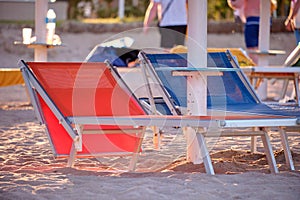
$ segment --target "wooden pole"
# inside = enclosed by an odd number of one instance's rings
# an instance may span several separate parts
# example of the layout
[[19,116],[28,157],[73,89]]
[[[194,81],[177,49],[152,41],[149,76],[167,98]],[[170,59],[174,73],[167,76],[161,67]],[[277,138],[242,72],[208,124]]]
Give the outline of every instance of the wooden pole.
[[[41,44],[46,44],[46,24],[45,19],[47,14],[48,8],[48,0],[36,0],[35,3],[35,27],[36,43]],[[36,45],[35,49],[34,50],[34,61],[47,61],[47,47],[44,45]]]
[[[260,12],[259,33],[259,47],[258,47],[260,52],[269,51],[270,41],[270,15],[271,17],[270,9],[271,7],[270,0],[261,0],[260,3]],[[259,96],[264,101],[267,97],[267,79],[264,79],[257,91]],[[259,54],[258,59],[258,66],[267,66],[269,65],[268,54]]]
[[125,6],[125,0],[119,0],[118,13],[119,18],[122,20],[124,18]]
[[[188,67],[207,67],[207,0],[189,0],[188,3],[188,44],[187,42],[188,50]],[[207,76],[198,74],[200,75],[187,76],[187,103],[188,115],[207,115]],[[191,128],[187,128],[186,132],[187,142],[187,160],[192,162],[196,164],[202,163],[202,160],[198,143],[196,136],[195,130]]]

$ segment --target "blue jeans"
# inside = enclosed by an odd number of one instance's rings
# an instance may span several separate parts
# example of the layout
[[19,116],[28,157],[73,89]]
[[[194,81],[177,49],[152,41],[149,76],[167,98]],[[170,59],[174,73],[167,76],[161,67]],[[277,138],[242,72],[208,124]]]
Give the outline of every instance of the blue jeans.
[[296,40],[296,44],[297,46],[300,41],[300,29],[298,28],[299,29],[295,29],[294,33]]

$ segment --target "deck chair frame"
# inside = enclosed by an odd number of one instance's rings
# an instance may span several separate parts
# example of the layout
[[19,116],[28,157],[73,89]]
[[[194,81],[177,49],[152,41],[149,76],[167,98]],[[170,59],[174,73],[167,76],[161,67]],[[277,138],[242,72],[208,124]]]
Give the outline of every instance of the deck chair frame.
[[[126,156],[131,155],[132,157],[129,164],[129,171],[134,171],[136,166],[137,158],[142,143],[140,142],[138,146],[136,151],[132,153],[130,152],[123,152],[115,153],[117,152],[109,153],[109,152],[90,155],[83,155],[77,156],[76,153],[82,150],[82,135],[92,131],[83,131],[83,124],[70,123],[67,117],[62,114],[62,113],[48,95],[37,79],[33,74],[24,61],[20,61],[19,63],[24,79],[26,85],[31,99],[32,99],[32,104],[34,108],[35,113],[39,122],[43,124],[47,125],[44,118],[42,114],[41,105],[37,95],[38,93],[41,97],[49,107],[55,116],[67,132],[73,141],[72,146],[68,158],[67,167],[73,167],[76,157],[87,157],[110,156]],[[143,135],[145,131],[145,127],[141,127],[142,129],[142,133],[139,137],[143,138]],[[50,135],[46,127],[46,130],[48,138],[50,137]],[[52,142],[51,144],[52,149],[55,154],[54,148]],[[110,120],[113,121],[113,116]],[[102,131],[103,134],[107,131]],[[121,84],[126,84],[122,82]],[[114,71],[111,72],[114,73]]]
[[[294,89],[294,93],[296,97],[296,105],[300,107],[300,99],[299,80],[300,70],[299,68],[286,66],[284,68],[282,67],[261,67],[257,66],[259,67],[254,67],[250,68],[250,71],[249,76],[250,82],[254,85],[255,89],[257,89],[261,83],[261,82],[264,78],[269,79],[282,79],[284,80],[283,84],[283,88],[281,93],[279,99],[283,99],[286,93],[288,85],[289,80],[293,81]],[[249,70],[245,69],[246,73]],[[259,79],[255,81],[254,82],[255,79]]]
[[[278,170],[267,131],[267,128],[269,127],[286,126],[296,126],[300,127],[300,119],[292,117],[264,116],[254,116],[250,119],[251,115],[241,115],[237,114],[233,116],[220,116],[216,117],[206,116],[160,116],[156,115],[123,117],[115,117],[113,121],[108,117],[69,117],[70,122],[80,124],[87,124],[85,123],[94,124],[105,124],[130,125],[147,126],[170,127],[174,126],[187,127],[191,127],[195,130],[204,164],[207,174],[215,174],[209,153],[204,137],[219,137],[218,132],[226,130],[221,136],[261,136],[264,145],[269,166],[272,173],[278,173]],[[235,132],[231,130],[238,128],[242,128],[244,127],[248,128],[255,127],[264,127],[259,130],[261,131],[242,133],[239,131]],[[210,128],[208,127],[213,127],[215,131],[214,132],[204,131]],[[266,123],[268,127],[265,127]]]
[[[269,138],[268,133],[268,125],[257,126],[253,121],[249,123],[245,123],[245,120],[237,120],[233,123],[227,125],[223,127],[221,135],[212,133],[208,134],[204,131],[201,133],[197,131],[197,138],[203,152],[209,156],[207,149],[205,149],[205,137],[234,136],[251,136],[251,143],[256,145],[254,141],[256,141],[255,136],[261,136],[267,158],[271,171],[277,173],[278,171]],[[160,79],[156,73],[154,68],[144,52],[140,52],[139,57],[143,71],[145,77],[150,77],[154,82],[158,82],[161,91],[166,89],[162,83],[161,83]],[[271,127],[278,127],[280,134],[283,147],[285,154],[286,162],[288,167],[292,170],[294,170],[293,160],[292,159],[290,149],[288,144],[287,139],[286,133],[283,127],[290,126],[299,125],[287,123],[282,126],[277,126],[275,125]],[[245,77],[246,76],[242,73],[238,75],[243,77],[242,79],[247,82],[248,88],[258,103],[261,103],[250,84]],[[243,132],[231,130],[238,128],[252,128],[254,130],[252,131]],[[226,52],[233,66],[237,67],[238,65],[229,52]],[[266,124],[275,124],[281,121],[280,124],[282,124],[282,119],[275,119]],[[169,97],[165,92],[161,93],[163,99],[168,99]],[[152,89],[149,85],[146,89]],[[211,164],[209,168],[213,168]],[[152,94],[149,91],[148,94]],[[147,85],[149,82],[146,82]],[[151,98],[151,96],[148,97]]]
[[300,45],[299,43],[286,59],[283,65],[284,66],[279,67],[265,66],[258,66],[252,67],[250,71],[246,68],[245,67],[245,72],[247,72],[251,82],[254,86],[256,90],[257,89],[261,83],[264,78],[269,79],[279,79],[283,80],[283,83],[281,92],[279,96],[279,100],[283,100],[285,96],[287,91],[289,81],[293,81],[294,89],[294,93],[296,97],[296,103],[299,107],[300,105],[300,98],[299,81],[300,69],[297,67],[293,67],[293,66],[300,58]]
[[[284,66],[287,67],[295,65],[300,58],[300,45],[299,43],[296,47],[290,54],[287,58],[284,63]],[[294,80],[296,98],[299,106],[300,101],[299,84],[299,74],[297,74],[297,77],[293,77],[295,78],[291,80]],[[281,96],[280,94],[280,99],[283,99],[286,94],[286,93],[288,86],[289,79],[285,79],[283,84],[282,91]],[[297,80],[297,81],[295,80],[296,78]],[[295,85],[298,84],[297,86]]]

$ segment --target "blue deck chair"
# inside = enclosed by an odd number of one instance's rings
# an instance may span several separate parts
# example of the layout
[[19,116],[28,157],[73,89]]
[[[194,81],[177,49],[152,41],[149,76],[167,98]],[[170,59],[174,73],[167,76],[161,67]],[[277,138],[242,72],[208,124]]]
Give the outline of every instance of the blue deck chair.
[[[276,110],[261,102],[251,85],[244,74],[240,69],[238,65],[233,58],[230,52],[215,52],[208,54],[208,68],[222,68],[237,69],[230,71],[223,71],[221,76],[208,76],[207,79],[207,108],[211,111],[217,111],[245,113],[249,114],[258,115],[270,114],[280,116],[300,116],[300,113],[290,110],[291,112]],[[180,76],[172,76],[172,72],[175,68],[177,71],[179,67],[187,67],[187,54],[147,54],[140,52],[139,57],[143,68],[147,68],[148,72],[151,72],[150,77],[161,83],[162,89],[165,88],[166,93],[174,100],[179,107],[183,108],[187,107],[187,89],[186,91],[187,85],[186,77]],[[279,127],[279,129],[286,158],[287,165],[294,171],[294,168],[290,150],[288,144],[285,130]]]

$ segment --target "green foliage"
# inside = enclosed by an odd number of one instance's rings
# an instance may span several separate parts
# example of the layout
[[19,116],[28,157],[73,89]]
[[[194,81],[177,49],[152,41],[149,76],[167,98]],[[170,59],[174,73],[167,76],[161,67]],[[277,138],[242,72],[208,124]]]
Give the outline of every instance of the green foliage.
[[139,7],[131,6],[127,6],[129,5],[125,6],[125,16],[128,17],[139,17],[144,16],[145,12],[145,11],[138,8]]
[[230,8],[229,7],[226,0],[218,1],[214,0],[216,1],[208,1],[208,19],[213,20],[218,20],[229,19],[233,18],[232,9]]
[[292,0],[277,0],[277,15],[280,16],[287,16],[289,12],[290,1]]
[[117,17],[118,13],[118,12],[117,8],[100,8],[99,10],[98,8],[97,15],[100,18],[113,18]]
[[82,0],[68,0],[68,6],[67,15],[68,19],[76,19],[79,14],[80,16],[79,10],[77,8],[77,4]]

